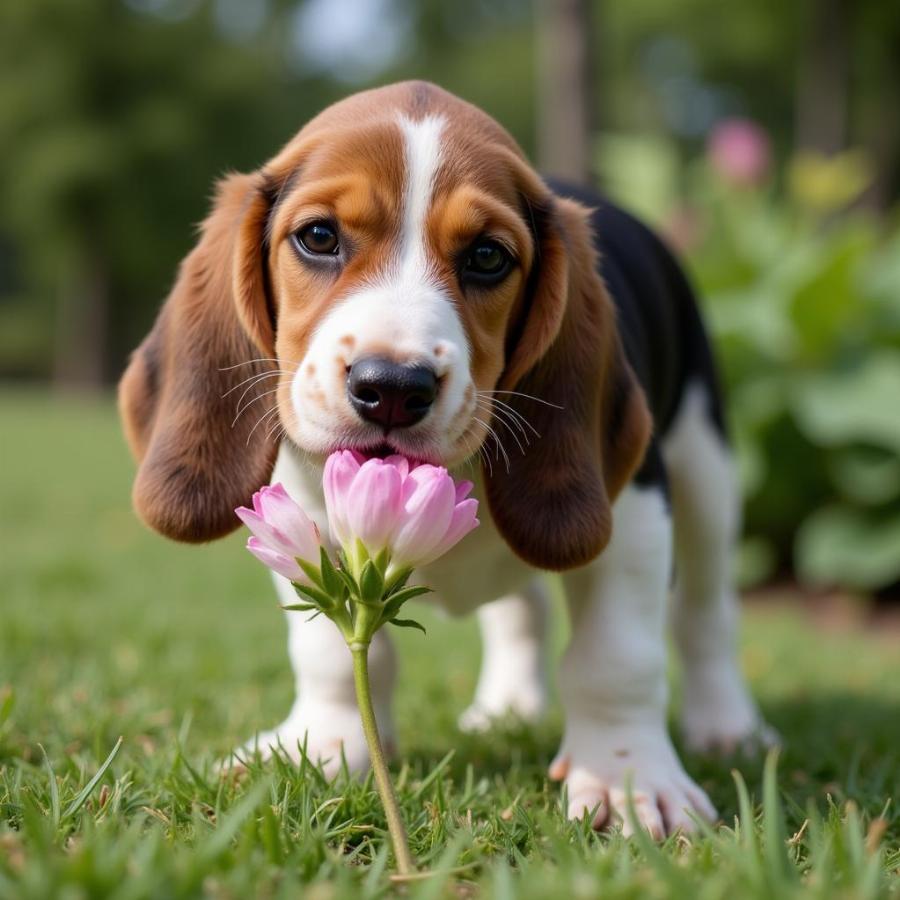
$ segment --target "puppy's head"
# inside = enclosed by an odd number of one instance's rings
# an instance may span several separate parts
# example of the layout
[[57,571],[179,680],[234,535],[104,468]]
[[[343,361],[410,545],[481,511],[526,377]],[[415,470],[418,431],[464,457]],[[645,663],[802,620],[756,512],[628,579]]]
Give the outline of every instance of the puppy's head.
[[[497,525],[513,549],[531,563],[552,569],[580,565],[599,553],[610,537],[609,504],[642,459],[650,427],[643,397],[622,354],[611,305],[597,274],[586,210],[553,195],[533,172],[508,134],[485,114],[430,84],[406,83],[353,96],[316,117],[260,172],[223,179],[214,207],[150,335],[136,353],[121,383],[120,401],[128,438],[141,463],[135,486],[135,506],[149,525],[178,540],[206,540],[229,532],[237,523],[231,511],[268,479],[281,436],[316,458],[342,447],[373,454],[396,452],[449,467],[482,454],[489,502]],[[508,461],[493,447],[502,441]]]

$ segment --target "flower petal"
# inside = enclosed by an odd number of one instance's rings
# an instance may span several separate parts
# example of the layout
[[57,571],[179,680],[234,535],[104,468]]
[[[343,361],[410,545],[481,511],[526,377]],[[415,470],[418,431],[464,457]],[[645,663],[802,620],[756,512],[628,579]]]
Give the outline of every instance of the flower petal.
[[404,479],[408,476],[410,469],[410,461],[405,457],[398,454],[393,454],[384,458],[383,463],[394,466],[400,473],[402,478]]
[[247,545],[247,549],[258,559],[275,572],[292,581],[308,583],[308,580],[295,560],[268,547],[255,537],[249,537]]
[[346,547],[352,542],[353,536],[348,522],[347,508],[354,481],[361,467],[359,455],[352,451],[337,451],[329,456],[326,462],[323,478],[323,487],[331,533],[335,543]]
[[273,552],[292,561],[298,557],[314,563],[318,562],[320,550],[319,530],[302,509],[289,495],[282,484],[263,487],[253,495],[253,508],[239,507],[234,511],[241,521],[250,529],[256,540],[254,547],[264,546]]
[[452,479],[444,468],[424,464],[411,471],[404,485],[404,499],[401,525],[394,536],[392,557],[398,562],[407,565],[416,565],[420,559],[431,555],[433,549],[442,539],[450,524],[454,509],[456,490]]
[[260,502],[263,509],[263,516],[267,523],[281,536],[285,539],[294,556],[316,563],[319,557],[319,542],[316,527],[298,503],[291,498],[282,484],[278,483],[267,488],[262,488]]
[[417,565],[424,565],[433,561],[446,553],[471,531],[480,524],[477,515],[478,501],[473,498],[469,498],[456,505],[449,526],[439,543],[433,547],[430,554],[419,561]]
[[259,541],[277,552],[290,556],[293,555],[291,542],[277,531],[258,513],[245,507],[239,507],[234,511],[237,515]]
[[396,467],[376,458],[366,461],[360,468],[353,482],[352,496],[346,498],[344,510],[351,536],[360,539],[372,555],[377,554],[389,544],[399,521],[401,509],[401,491],[404,480]]

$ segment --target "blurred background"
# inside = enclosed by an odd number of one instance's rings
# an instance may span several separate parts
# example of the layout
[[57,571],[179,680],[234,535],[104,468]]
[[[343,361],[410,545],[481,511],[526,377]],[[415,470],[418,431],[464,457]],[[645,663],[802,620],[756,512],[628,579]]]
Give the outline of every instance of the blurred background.
[[782,581],[885,598],[897,597],[900,569],[900,8],[883,0],[767,0],[723,6],[719,0],[646,0],[630,4],[582,0],[158,0],[31,0],[0,5],[0,380],[8,417],[39,392],[43,417],[68,407],[75,395],[98,394],[105,404],[130,351],[145,334],[205,211],[214,179],[227,170],[256,168],[323,106],[357,89],[405,78],[428,78],[478,104],[504,124],[545,172],[596,181],[625,207],[649,219],[680,252],[700,290],[725,374],[747,508],[740,577],[746,586]]

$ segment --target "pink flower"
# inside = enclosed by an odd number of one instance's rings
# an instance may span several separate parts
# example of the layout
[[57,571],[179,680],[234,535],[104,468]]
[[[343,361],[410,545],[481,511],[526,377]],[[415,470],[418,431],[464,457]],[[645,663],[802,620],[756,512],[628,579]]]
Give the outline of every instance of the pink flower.
[[300,507],[288,494],[282,484],[263,487],[252,496],[253,508],[239,507],[234,511],[252,533],[246,548],[268,567],[292,581],[308,581],[297,562],[297,557],[318,566],[320,554],[320,538],[317,528]]
[[444,554],[478,524],[476,499],[467,497],[473,486],[468,481],[456,485],[445,468],[424,464],[411,466],[408,460],[400,456],[366,460],[351,451],[338,451],[330,456],[326,463],[323,483],[330,526],[335,541],[349,549],[358,537],[372,557],[387,548],[396,567],[414,567],[426,564]]
[[749,186],[760,183],[768,173],[771,162],[771,144],[767,133],[762,127],[749,119],[732,118],[723,120],[714,127],[707,140],[707,156],[712,167],[725,181],[737,186]]

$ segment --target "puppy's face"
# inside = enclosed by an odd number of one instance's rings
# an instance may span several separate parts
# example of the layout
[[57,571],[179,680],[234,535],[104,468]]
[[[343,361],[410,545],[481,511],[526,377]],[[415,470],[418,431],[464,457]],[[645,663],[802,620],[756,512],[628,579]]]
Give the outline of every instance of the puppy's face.
[[[489,116],[431,84],[405,83],[355,95],[322,112],[258,173],[229,175],[219,183],[215,204],[149,335],[135,353],[119,387],[125,432],[140,464],[133,492],[136,509],[153,528],[178,540],[201,541],[227,534],[238,525],[233,510],[270,478],[278,446],[262,427],[275,413],[291,442],[320,459],[337,448],[355,448],[371,455],[399,452],[415,459],[452,466],[477,453],[491,432],[533,426],[533,440],[503,466],[486,465],[486,497],[496,525],[515,552],[536,566],[563,568],[584,564],[602,549],[610,535],[610,502],[640,462],[651,429],[643,397],[621,352],[612,307],[599,277],[586,209],[553,194],[532,170],[509,135]],[[244,386],[242,412],[235,416],[235,381]],[[260,415],[256,402],[274,394],[277,403]]]
[[488,434],[492,407],[491,394],[504,367],[508,327],[533,261],[534,241],[523,217],[523,201],[510,151],[498,127],[493,135],[480,118],[436,112],[415,119],[403,111],[387,108],[378,120],[313,123],[312,136],[298,141],[302,158],[286,180],[271,214],[269,263],[276,322],[276,354],[283,372],[277,395],[281,420],[289,437],[304,450],[319,457],[344,446],[372,454],[398,452],[425,461],[453,466],[477,451]]

